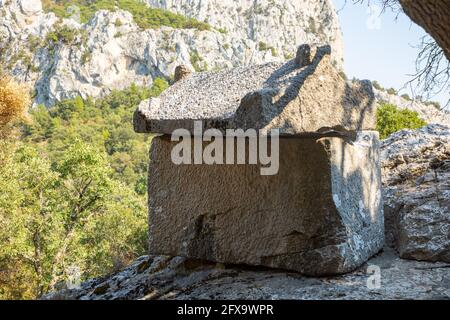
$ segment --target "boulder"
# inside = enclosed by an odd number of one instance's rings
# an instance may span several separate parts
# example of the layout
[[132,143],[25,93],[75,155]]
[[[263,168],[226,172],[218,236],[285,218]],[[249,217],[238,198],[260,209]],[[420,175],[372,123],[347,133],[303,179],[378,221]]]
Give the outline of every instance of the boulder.
[[177,82],[157,98],[152,98],[141,103],[135,114],[134,123],[136,132],[146,132],[171,134],[175,128],[184,128],[193,132],[193,120],[201,120],[205,129],[214,128],[224,131],[231,128],[254,129],[266,132],[274,128],[279,129],[281,135],[294,135],[306,132],[315,132],[330,128],[351,131],[372,130],[376,127],[374,95],[370,81],[346,82],[331,62],[331,51],[330,46],[304,45],[299,48],[296,58],[285,63],[270,63],[216,72],[195,73],[184,79]]
[[41,13],[42,13],[42,5],[41,1],[37,0],[19,0],[20,7],[23,14],[28,16],[35,15]]
[[442,125],[433,124],[418,130],[403,130],[393,134],[383,141],[381,149],[384,192],[384,209],[386,221],[386,236],[388,243],[396,248],[402,258],[430,261],[441,261],[450,262],[450,128]]
[[381,180],[379,166],[379,151],[378,132],[359,132],[351,142],[332,136],[283,138],[279,140],[279,174],[268,176],[259,175],[261,164],[251,165],[176,165],[171,160],[171,152],[175,144],[167,134],[153,139],[150,153],[149,180],[149,199],[150,253],[184,257],[225,263],[254,265],[293,270],[309,275],[328,275],[348,272],[358,267],[382,248],[384,241],[383,213],[381,199]]

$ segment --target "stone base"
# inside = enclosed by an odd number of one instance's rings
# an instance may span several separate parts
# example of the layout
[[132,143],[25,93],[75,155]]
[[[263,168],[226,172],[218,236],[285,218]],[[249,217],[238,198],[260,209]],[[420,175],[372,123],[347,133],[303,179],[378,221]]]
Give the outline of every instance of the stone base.
[[150,253],[193,258],[231,264],[244,264],[293,270],[308,275],[329,275],[349,272],[365,262],[382,248],[384,241],[384,227],[381,197],[381,187],[378,134],[374,132],[358,132],[355,142],[346,142],[340,138],[280,138],[280,161],[278,175],[260,176],[260,165],[174,165],[171,160],[171,151],[176,142],[171,142],[169,135],[153,138],[150,154],[149,179],[149,203]]

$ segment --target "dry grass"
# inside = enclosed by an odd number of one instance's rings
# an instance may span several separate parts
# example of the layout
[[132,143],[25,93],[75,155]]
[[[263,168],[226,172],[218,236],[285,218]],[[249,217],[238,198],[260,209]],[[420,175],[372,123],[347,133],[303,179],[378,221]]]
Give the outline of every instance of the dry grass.
[[31,103],[29,88],[25,85],[19,83],[9,76],[8,75],[0,74],[0,129],[1,129],[16,121],[27,119],[27,110]]

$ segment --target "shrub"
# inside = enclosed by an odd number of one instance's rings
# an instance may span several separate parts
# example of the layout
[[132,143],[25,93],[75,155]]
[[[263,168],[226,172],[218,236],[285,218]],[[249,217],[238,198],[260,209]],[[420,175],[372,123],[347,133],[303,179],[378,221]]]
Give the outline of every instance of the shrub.
[[409,101],[411,101],[411,99],[409,95],[407,94],[402,94],[401,97],[406,100]]
[[229,31],[225,28],[216,28],[217,31],[223,34],[227,34],[228,32]]
[[388,88],[386,92],[391,95],[396,95],[399,93],[393,88]]
[[274,55],[274,57],[278,56],[278,53],[276,49],[272,46],[267,45],[265,42],[261,41],[260,41],[258,45],[259,52],[260,51],[265,51],[270,50],[273,57]]
[[373,83],[372,84],[375,89],[382,91],[384,91],[384,88],[375,80],[371,82]]
[[344,79],[346,81],[348,81],[348,78],[345,72],[341,70],[340,72],[339,70],[339,74],[343,80]]
[[434,107],[438,110],[441,110],[441,106],[439,102],[433,101],[428,101],[424,103],[426,104],[425,105],[429,106],[433,106]]
[[196,72],[202,72],[207,71],[208,67],[206,62],[203,61],[203,59],[196,50],[194,50],[190,52],[190,61],[193,67]]
[[5,75],[0,75],[0,129],[4,126],[13,121],[17,119],[23,119],[29,106],[31,102],[28,88],[24,85],[20,84],[10,77]]
[[258,45],[259,51],[265,51],[269,49],[268,45],[265,42],[261,41],[260,41]]
[[277,57],[278,55],[278,54],[277,50],[273,47],[270,48],[272,56]]
[[117,28],[118,27],[122,26],[122,23],[120,19],[118,18],[117,18],[114,24]]
[[63,26],[59,24],[55,26],[54,30],[47,33],[45,41],[45,45],[51,47],[55,46],[60,43],[67,44],[73,44],[81,34],[82,33],[78,30],[71,28],[68,26]]
[[377,123],[376,127],[377,131],[379,131],[381,139],[385,139],[391,134],[400,130],[405,129],[416,129],[424,126],[427,123],[419,117],[417,112],[405,109],[401,110],[394,105],[385,103],[381,103],[377,111]]
[[294,54],[290,52],[289,53],[285,53],[284,56],[285,60],[289,60],[294,58]]

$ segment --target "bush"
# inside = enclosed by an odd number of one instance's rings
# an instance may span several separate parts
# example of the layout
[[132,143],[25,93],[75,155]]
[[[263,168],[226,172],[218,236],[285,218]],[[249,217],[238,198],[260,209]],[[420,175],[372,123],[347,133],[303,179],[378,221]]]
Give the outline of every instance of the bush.
[[441,110],[441,106],[439,102],[435,101],[429,101],[425,102],[425,105],[430,106],[432,106],[438,110]]
[[406,100],[409,101],[411,101],[411,99],[409,95],[407,94],[402,94],[401,97]]
[[396,95],[399,93],[393,88],[388,88],[386,92],[391,95]]
[[196,50],[194,50],[190,52],[190,61],[193,67],[196,72],[203,72],[208,70],[208,68],[207,64],[199,54]]
[[259,51],[265,51],[269,49],[269,47],[265,42],[261,41],[260,41],[258,45],[259,49]]
[[29,106],[31,102],[28,88],[24,85],[20,84],[10,77],[6,75],[2,75],[0,72],[0,129],[9,123],[17,119],[23,119]]
[[348,78],[345,72],[344,71],[340,71],[339,74],[343,80],[344,79],[346,81],[348,81]]
[[381,103],[377,111],[377,124],[376,128],[378,132],[379,131],[381,139],[385,139],[391,134],[400,130],[405,129],[416,129],[425,126],[427,123],[419,117],[417,112],[411,111],[406,109],[402,110],[398,109],[395,105],[385,103]]
[[385,89],[375,80],[371,82],[373,83],[372,84],[374,88],[378,90],[382,91]]

